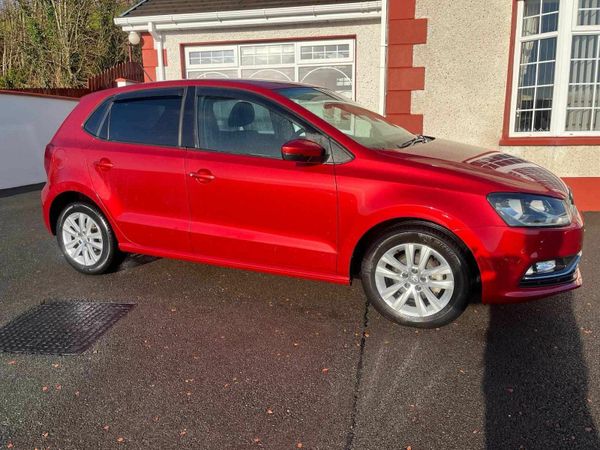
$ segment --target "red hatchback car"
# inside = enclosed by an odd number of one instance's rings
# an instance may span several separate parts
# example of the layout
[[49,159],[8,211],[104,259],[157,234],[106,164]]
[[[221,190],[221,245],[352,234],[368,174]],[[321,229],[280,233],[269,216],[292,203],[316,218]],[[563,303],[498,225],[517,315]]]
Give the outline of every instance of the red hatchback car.
[[566,185],[547,170],[511,155],[413,134],[333,92],[310,86],[262,81],[187,80],[139,85],[103,91],[84,97],[46,148],[45,163],[48,180],[41,196],[47,229],[55,235],[68,262],[79,271],[95,275],[109,270],[124,252],[147,254],[347,284],[359,274],[369,301],[386,317],[400,324],[424,327],[442,326],[459,316],[471,299],[480,297],[484,303],[519,302],[579,288],[582,282],[578,266],[582,248],[583,222]]

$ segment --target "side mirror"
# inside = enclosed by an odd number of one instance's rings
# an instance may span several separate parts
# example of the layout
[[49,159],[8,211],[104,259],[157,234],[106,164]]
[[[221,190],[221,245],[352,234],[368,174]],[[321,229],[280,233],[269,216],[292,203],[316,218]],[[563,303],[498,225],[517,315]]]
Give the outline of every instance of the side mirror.
[[324,148],[318,143],[305,139],[298,139],[287,142],[283,145],[281,149],[282,156],[284,160],[311,163],[323,163],[325,160],[326,153]]

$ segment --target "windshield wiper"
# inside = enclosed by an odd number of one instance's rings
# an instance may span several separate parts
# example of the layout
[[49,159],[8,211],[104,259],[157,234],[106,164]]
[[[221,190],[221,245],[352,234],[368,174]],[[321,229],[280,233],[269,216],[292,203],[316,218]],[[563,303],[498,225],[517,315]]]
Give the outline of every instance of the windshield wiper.
[[397,145],[397,147],[402,149],[413,146],[416,144],[421,143],[426,143],[434,139],[431,137],[426,136],[422,135],[418,135],[412,139],[403,143],[404,144]]

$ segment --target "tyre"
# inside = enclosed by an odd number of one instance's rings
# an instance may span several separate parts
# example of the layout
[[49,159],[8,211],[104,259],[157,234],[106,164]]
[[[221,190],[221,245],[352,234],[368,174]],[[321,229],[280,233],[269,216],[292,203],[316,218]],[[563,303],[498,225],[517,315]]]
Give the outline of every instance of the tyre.
[[57,238],[59,246],[67,261],[77,270],[86,274],[101,274],[110,271],[120,258],[121,254],[118,249],[117,241],[110,225],[100,210],[96,207],[87,203],[78,202],[68,205],[61,213],[57,222]]
[[423,227],[413,227],[407,228],[399,228],[389,231],[374,242],[367,251],[363,260],[361,270],[362,284],[368,299],[379,312],[388,319],[402,325],[425,328],[434,328],[450,323],[462,313],[468,304],[472,283],[472,278],[465,255],[456,244],[442,233]]

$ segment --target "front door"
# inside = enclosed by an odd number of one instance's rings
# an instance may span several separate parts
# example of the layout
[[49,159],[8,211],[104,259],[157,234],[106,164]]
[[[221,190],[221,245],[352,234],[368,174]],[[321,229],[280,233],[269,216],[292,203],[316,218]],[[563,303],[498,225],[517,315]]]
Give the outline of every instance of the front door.
[[281,144],[298,137],[305,137],[324,142],[328,141],[290,118],[285,113],[258,97],[226,90],[199,90],[196,105],[199,148],[188,153],[186,167],[191,219],[191,250],[200,257],[216,262],[279,272],[290,272],[307,275],[335,275],[337,247],[337,199],[333,164],[306,164],[282,160]]
[[141,91],[117,96],[112,103],[100,131],[101,138],[94,141],[87,151],[87,164],[95,191],[123,234],[133,245],[153,249],[189,253],[189,213],[185,172],[185,150],[179,144],[180,113],[184,88]]

